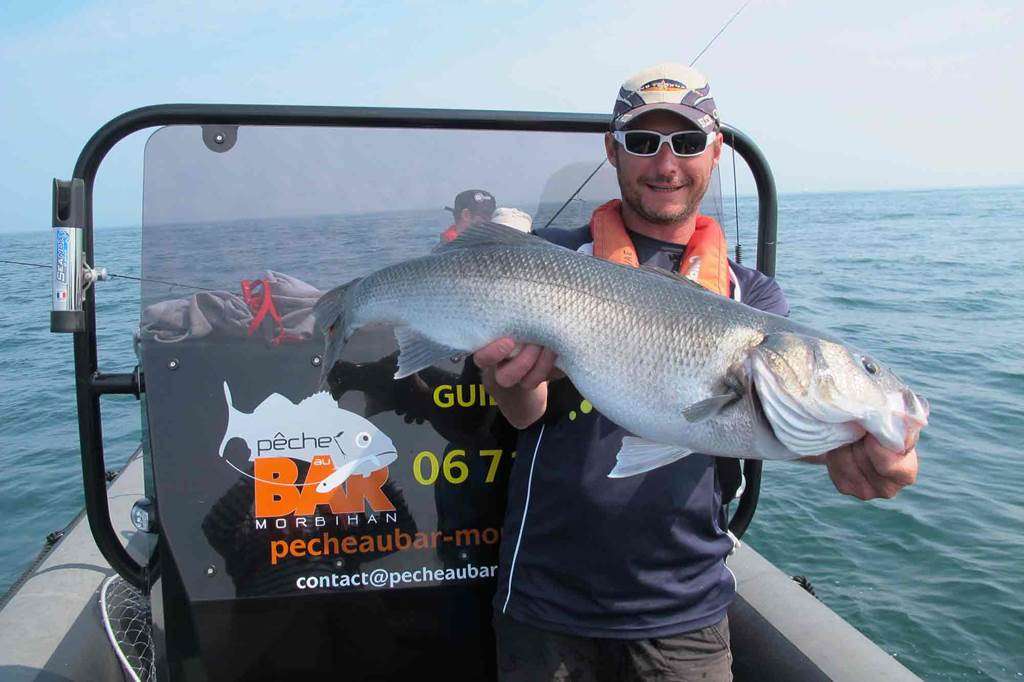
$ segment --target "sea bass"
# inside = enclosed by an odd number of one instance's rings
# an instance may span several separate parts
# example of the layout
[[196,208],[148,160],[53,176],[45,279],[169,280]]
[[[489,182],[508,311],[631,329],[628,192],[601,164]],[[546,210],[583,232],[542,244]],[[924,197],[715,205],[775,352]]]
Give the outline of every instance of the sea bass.
[[472,352],[503,336],[548,347],[559,355],[556,364],[598,411],[633,435],[625,437],[610,477],[630,476],[655,469],[694,452],[735,458],[787,459],[820,454],[872,434],[888,449],[902,451],[913,445],[928,416],[929,404],[880,363],[829,335],[776,315],[763,312],[713,293],[679,275],[651,268],[632,268],[585,255],[505,227],[488,224],[467,229],[457,240],[437,246],[431,254],[390,266],[327,292],[316,304],[315,315],[326,336],[325,377],[353,332],[370,323],[394,324],[399,348],[397,380],[453,356]]

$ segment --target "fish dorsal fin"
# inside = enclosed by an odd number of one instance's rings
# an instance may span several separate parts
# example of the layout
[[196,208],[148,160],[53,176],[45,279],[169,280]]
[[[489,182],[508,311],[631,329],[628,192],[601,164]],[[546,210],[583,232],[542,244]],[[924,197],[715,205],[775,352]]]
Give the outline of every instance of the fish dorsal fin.
[[458,355],[464,352],[437,343],[429,339],[407,326],[396,326],[394,332],[399,346],[398,367],[393,379],[401,379]]
[[651,266],[641,265],[639,269],[645,272],[656,275],[689,285],[703,291],[714,293],[695,280],[689,278],[679,274]]
[[499,245],[520,246],[529,245],[554,247],[554,245],[541,238],[504,225],[488,222],[482,224],[470,226],[453,241],[439,244],[433,249],[433,253],[443,253],[449,250]]

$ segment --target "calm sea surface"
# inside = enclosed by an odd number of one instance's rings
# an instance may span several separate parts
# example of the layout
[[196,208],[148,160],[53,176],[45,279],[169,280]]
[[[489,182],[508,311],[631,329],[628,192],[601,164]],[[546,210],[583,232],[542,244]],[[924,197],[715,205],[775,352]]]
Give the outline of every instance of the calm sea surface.
[[[933,414],[920,442],[921,470],[918,483],[892,500],[865,503],[837,494],[822,467],[782,463],[767,463],[760,506],[745,540],[786,572],[808,576],[821,600],[922,677],[929,679],[1022,679],[1024,671],[1024,327],[1024,188],[791,195],[780,197],[778,277],[792,304],[792,318],[830,329],[880,358],[929,399]],[[37,554],[47,533],[64,526],[83,507],[70,338],[48,333],[49,271],[0,263],[0,592],[6,590]],[[136,365],[131,340],[140,313],[139,283],[117,278],[101,284],[97,310],[101,369],[110,372],[128,371]],[[139,442],[139,403],[127,396],[103,399],[105,445],[110,469],[121,466]],[[101,228],[97,234],[97,262],[119,274],[140,275],[140,230]],[[51,245],[49,229],[0,235],[0,258],[46,263]],[[179,273],[193,282],[212,269],[199,258]],[[750,202],[741,202],[741,225],[755,223]],[[370,245],[342,244],[363,261]],[[338,283],[295,271],[321,288]],[[753,229],[746,229],[747,255],[753,261]]]

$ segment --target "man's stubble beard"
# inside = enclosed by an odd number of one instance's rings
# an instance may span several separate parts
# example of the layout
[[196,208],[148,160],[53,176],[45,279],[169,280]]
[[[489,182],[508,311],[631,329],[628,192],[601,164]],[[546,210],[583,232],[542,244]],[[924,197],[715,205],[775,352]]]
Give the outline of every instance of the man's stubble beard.
[[690,195],[693,201],[684,206],[681,211],[670,214],[650,212],[643,205],[636,185],[624,185],[620,167],[616,167],[616,171],[622,199],[632,210],[647,222],[657,225],[672,225],[684,222],[696,214],[710,183],[711,175],[708,175],[699,191]]

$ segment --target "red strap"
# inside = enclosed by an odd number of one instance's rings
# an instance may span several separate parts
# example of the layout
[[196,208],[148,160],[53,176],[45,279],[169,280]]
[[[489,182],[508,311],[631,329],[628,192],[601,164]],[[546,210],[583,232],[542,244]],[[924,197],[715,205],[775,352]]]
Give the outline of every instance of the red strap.
[[269,313],[278,330],[277,334],[271,339],[271,344],[277,346],[284,342],[295,341],[300,341],[302,337],[285,332],[280,314],[277,310],[273,300],[270,281],[266,279],[259,280],[242,280],[241,285],[243,299],[253,314],[253,318],[248,328],[248,336],[252,336],[261,325]]

